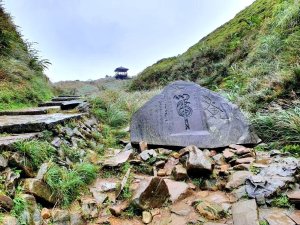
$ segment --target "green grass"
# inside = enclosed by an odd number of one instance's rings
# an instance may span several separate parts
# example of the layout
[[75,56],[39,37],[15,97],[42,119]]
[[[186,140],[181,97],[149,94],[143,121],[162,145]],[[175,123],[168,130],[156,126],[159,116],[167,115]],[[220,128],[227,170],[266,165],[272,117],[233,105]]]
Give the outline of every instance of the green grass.
[[299,54],[300,32],[299,28],[300,22],[299,16],[300,12],[299,4],[293,0],[257,0],[250,6],[241,12],[233,19],[217,29],[190,48],[184,53],[178,56],[160,60],[140,73],[131,83],[130,90],[140,90],[151,89],[163,86],[175,80],[190,80],[216,91],[222,91],[232,101],[240,105],[243,109],[251,112],[255,112],[265,104],[279,97],[285,97],[290,95],[292,91],[299,91],[299,85],[294,84],[299,82]]
[[271,206],[282,208],[290,208],[291,206],[291,205],[287,196],[285,195],[281,195],[273,199],[271,204],[273,205]]
[[23,217],[22,218],[22,213],[23,213],[27,206],[27,204],[25,200],[23,199],[21,195],[23,191],[21,187],[19,186],[16,191],[15,198],[14,196],[13,203],[13,207],[10,213],[18,219],[18,221],[21,225],[25,225],[27,224]]
[[56,149],[50,144],[46,141],[35,140],[31,140],[29,141],[21,141],[14,144],[13,147],[15,150],[21,153],[26,155],[30,160],[32,164],[35,168],[36,169],[44,162],[50,161],[55,155],[56,153]]
[[295,144],[300,143],[299,135],[300,135],[300,107],[296,107],[286,110],[284,110],[266,114],[258,113],[252,118],[252,122],[258,134],[263,140],[265,142],[271,142],[275,141],[283,144],[288,143],[293,143]]
[[46,182],[58,197],[62,206],[68,206],[83,192],[87,185],[91,183],[97,176],[98,172],[98,168],[92,164],[86,163],[75,164],[74,168],[69,170],[63,167],[59,167],[58,165],[53,164],[49,169],[45,175],[45,180]]
[[43,73],[44,69],[49,65],[49,61],[40,58],[37,51],[33,47],[32,43],[23,40],[21,34],[13,23],[10,15],[5,12],[2,5],[0,5],[0,110],[14,109],[27,107],[35,105],[41,101],[50,99],[53,94],[51,85],[47,77]]

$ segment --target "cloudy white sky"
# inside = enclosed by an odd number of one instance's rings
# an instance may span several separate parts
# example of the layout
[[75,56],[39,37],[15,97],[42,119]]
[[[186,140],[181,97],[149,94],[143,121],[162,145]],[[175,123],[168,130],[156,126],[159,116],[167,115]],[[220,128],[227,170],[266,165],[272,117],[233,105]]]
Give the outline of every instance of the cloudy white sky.
[[52,81],[69,80],[80,80],[97,79],[109,75],[113,75],[113,70],[120,65],[129,68],[130,75],[135,75],[148,66],[163,58],[177,55],[182,53],[206,35],[235,16],[240,11],[250,4],[255,0],[133,0],[9,0],[3,0],[5,8],[12,16],[25,38],[32,42],[37,42],[36,48],[40,51],[42,57],[50,60],[52,64],[46,73]]

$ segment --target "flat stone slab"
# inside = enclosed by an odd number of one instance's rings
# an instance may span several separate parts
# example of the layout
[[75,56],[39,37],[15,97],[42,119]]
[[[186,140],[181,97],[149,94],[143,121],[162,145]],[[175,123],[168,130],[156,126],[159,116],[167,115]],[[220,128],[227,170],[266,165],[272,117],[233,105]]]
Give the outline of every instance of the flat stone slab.
[[80,100],[81,98],[82,97],[74,96],[66,96],[62,97],[56,97],[51,100],[54,101],[67,101],[76,100]]
[[232,212],[234,225],[259,225],[258,219],[258,215],[256,201],[254,200],[247,200],[243,201],[240,201],[232,205]]
[[184,147],[190,145],[194,145],[200,148],[208,148],[225,147],[234,144],[256,144],[261,141],[253,131],[248,122],[237,106],[233,104],[218,94],[191,82],[177,81],[165,87],[161,94],[155,96],[143,106],[133,115],[131,125],[131,143],[136,144],[142,141],[146,141],[149,145],[170,146],[175,146]]
[[50,129],[57,124],[58,124],[62,123],[71,119],[75,119],[82,118],[80,117],[84,114],[70,114],[54,113],[56,114],[34,115],[30,115],[8,116],[0,116],[0,132],[3,133],[22,133],[39,132],[48,129]]
[[60,106],[50,106],[46,107],[40,107],[30,108],[18,110],[4,111],[0,112],[0,116],[7,115],[39,115],[43,114],[56,113],[60,111],[61,110]]
[[41,133],[27,133],[23,134],[15,134],[8,136],[4,136],[0,137],[0,149],[8,148],[13,144],[17,142],[22,140],[26,140],[31,139],[36,137]]
[[52,106],[60,106],[62,110],[68,110],[73,109],[80,105],[80,104],[84,103],[84,101],[76,100],[73,100],[69,101],[51,101],[38,104],[39,107]]

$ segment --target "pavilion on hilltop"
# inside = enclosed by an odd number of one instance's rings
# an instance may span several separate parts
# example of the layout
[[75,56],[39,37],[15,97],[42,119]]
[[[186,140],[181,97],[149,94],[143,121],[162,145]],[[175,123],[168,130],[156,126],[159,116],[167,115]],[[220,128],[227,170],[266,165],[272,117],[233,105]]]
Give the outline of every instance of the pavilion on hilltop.
[[119,67],[114,70],[115,74],[115,78],[117,79],[121,79],[121,80],[125,79],[129,79],[127,71],[130,70],[126,68],[121,66],[122,67]]

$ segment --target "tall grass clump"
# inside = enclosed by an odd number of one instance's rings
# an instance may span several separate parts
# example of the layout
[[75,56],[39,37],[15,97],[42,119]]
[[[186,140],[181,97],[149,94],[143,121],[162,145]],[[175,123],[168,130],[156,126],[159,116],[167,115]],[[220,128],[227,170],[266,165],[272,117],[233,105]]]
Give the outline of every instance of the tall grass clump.
[[14,149],[19,152],[27,156],[30,160],[35,168],[36,169],[44,162],[48,161],[53,157],[55,156],[56,150],[51,144],[46,141],[35,140],[32,140],[28,141],[24,141],[16,142],[13,146]]
[[67,206],[71,204],[92,181],[97,177],[98,170],[97,166],[87,163],[74,164],[76,165],[71,169],[69,169],[62,167],[57,166],[59,165],[54,164],[50,167],[45,175],[45,180],[55,194],[59,199],[59,203],[63,206]]
[[275,141],[279,142],[283,144],[293,143],[298,144],[300,143],[300,107],[297,107],[286,110],[283,110],[271,113],[266,114],[258,113],[252,118],[252,121],[260,138],[262,138],[264,142],[271,142]]
[[103,148],[108,147],[117,147],[119,139],[124,138],[128,138],[128,133],[123,130],[129,124],[132,116],[134,112],[138,110],[143,104],[158,92],[158,90],[148,91],[126,92],[125,90],[113,89],[103,91],[96,97],[91,99],[92,112],[98,119],[101,123],[101,131],[98,138],[101,145],[103,145]]

